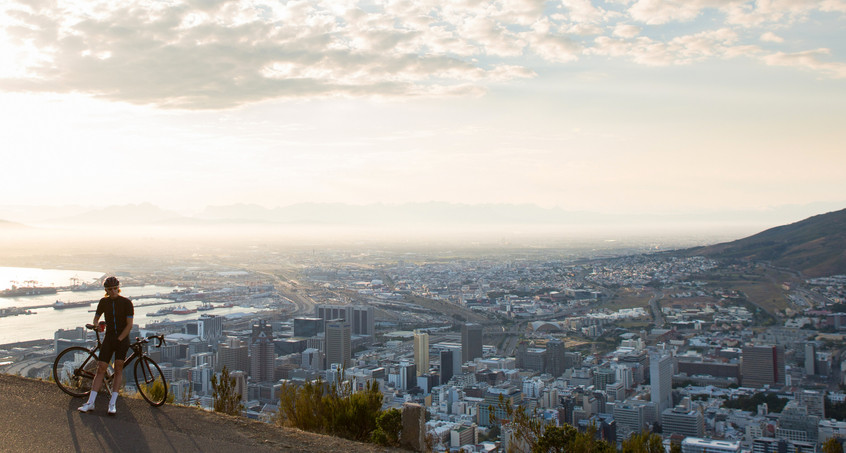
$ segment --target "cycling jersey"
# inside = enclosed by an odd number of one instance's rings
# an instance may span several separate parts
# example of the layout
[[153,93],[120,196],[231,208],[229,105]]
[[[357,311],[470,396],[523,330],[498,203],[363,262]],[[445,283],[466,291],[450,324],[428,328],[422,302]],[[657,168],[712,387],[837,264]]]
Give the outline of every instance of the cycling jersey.
[[132,302],[127,298],[119,295],[115,297],[104,297],[99,302],[96,311],[96,317],[103,315],[106,323],[105,339],[116,339],[134,316],[134,308]]

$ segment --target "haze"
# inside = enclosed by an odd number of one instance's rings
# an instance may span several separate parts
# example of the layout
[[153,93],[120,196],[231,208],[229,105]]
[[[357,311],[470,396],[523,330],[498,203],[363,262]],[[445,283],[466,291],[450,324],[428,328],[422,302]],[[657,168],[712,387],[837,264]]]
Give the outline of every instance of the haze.
[[[842,126],[846,113],[846,0],[681,2],[673,0],[436,2],[128,1],[10,2],[0,4],[0,123],[2,130],[1,220],[20,222],[15,213],[38,206],[44,221],[91,210],[145,203],[183,215],[197,215],[209,207],[251,204],[270,209],[306,203],[338,203],[350,205],[429,203],[530,205],[569,212],[651,217],[638,225],[667,225],[666,218],[683,219],[679,237],[697,231],[728,239],[805,217],[800,215],[766,216],[786,206],[813,207],[809,215],[845,206],[846,130]],[[469,228],[465,237],[485,232],[483,240],[504,243],[536,234],[492,225]],[[274,232],[274,238],[308,237],[321,229],[304,227],[303,235]],[[137,224],[142,238],[158,236],[156,228]],[[559,238],[577,232],[560,227],[544,237]],[[100,233],[62,229],[69,239]],[[414,230],[399,228],[406,240],[417,237]],[[744,222],[732,222],[730,213],[743,213]],[[326,241],[350,230],[326,232]],[[377,228],[369,235],[393,238]],[[176,237],[204,236],[197,231]]]

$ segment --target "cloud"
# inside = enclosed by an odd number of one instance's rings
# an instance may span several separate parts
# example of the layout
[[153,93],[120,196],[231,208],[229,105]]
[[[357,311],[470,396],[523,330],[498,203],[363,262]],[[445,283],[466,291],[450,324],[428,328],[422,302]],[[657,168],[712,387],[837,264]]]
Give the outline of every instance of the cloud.
[[746,46],[735,46],[739,36],[729,29],[721,29],[676,37],[668,42],[657,41],[647,37],[639,37],[633,40],[628,40],[605,37],[597,38],[594,46],[588,52],[599,55],[628,58],[637,63],[652,66],[664,66],[674,64],[688,64],[716,57],[733,57],[752,54],[757,49]]
[[622,38],[632,38],[636,36],[641,33],[641,28],[633,25],[627,24],[617,24],[614,29],[613,35]]
[[[781,30],[815,12],[839,18],[846,10],[846,0],[617,0],[613,1],[561,0],[556,4],[532,0],[381,0],[293,1],[261,0],[127,0],[116,2],[101,0],[14,0],[0,3],[0,58],[11,63],[0,68],[0,90],[81,93],[112,100],[167,108],[220,109],[276,98],[448,96],[480,95],[494,85],[537,76],[533,64],[576,64],[583,55],[601,55],[647,65],[690,64],[709,59],[759,55],[758,40],[778,45],[784,40],[762,26],[777,25]],[[829,77],[840,77],[840,63],[814,60],[816,50],[809,53],[774,53],[763,59],[765,65],[802,66]],[[666,27],[671,22],[693,22],[695,26]]]
[[760,40],[764,42],[779,43],[785,42],[783,41],[785,40],[772,32],[765,32],[760,36]]
[[830,50],[826,48],[811,50],[793,53],[778,52],[761,57],[765,63],[772,66],[785,66],[815,71],[826,75],[833,78],[846,78],[846,63],[840,62],[829,62],[821,61],[820,57],[830,55]]
[[[507,5],[522,4],[517,13],[485,9],[482,4],[457,10],[448,8],[416,10],[407,21],[382,8],[366,13],[355,4],[257,1],[198,1],[173,3],[113,2],[91,12],[47,2],[5,9],[4,15],[15,21],[4,29],[10,38],[30,45],[30,58],[16,60],[27,76],[0,80],[0,87],[9,90],[65,92],[84,92],[108,99],[173,108],[225,108],[272,98],[339,96],[395,96],[479,92],[488,83],[502,83],[518,77],[531,77],[534,72],[513,63],[505,65],[478,62],[477,56],[517,57],[523,54],[527,45],[520,34],[506,27],[526,22],[537,2],[511,1]],[[555,37],[536,40],[541,54],[554,44]],[[501,23],[496,17],[508,17],[512,23]]]

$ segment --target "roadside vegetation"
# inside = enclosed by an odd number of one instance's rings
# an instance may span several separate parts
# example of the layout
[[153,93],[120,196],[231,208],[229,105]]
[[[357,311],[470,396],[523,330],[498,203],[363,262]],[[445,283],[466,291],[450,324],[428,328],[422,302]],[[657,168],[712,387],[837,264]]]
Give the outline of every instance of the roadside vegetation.
[[280,406],[276,422],[281,426],[290,426],[307,431],[337,436],[356,441],[377,443],[383,445],[398,445],[401,426],[401,412],[395,409],[381,410],[383,397],[377,383],[373,382],[366,384],[362,392],[354,392],[350,383],[343,380],[343,373],[337,382],[330,385],[319,379],[299,386],[287,383],[283,384],[280,394]]

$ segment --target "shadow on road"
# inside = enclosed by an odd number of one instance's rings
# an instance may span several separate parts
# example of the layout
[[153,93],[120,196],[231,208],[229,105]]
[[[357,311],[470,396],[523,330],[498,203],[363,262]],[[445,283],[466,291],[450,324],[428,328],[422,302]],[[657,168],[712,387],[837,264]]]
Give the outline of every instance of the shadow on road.
[[[116,405],[117,409],[117,414],[113,416],[107,415],[108,400],[106,396],[98,396],[95,410],[87,413],[80,413],[77,408],[87,401],[83,398],[70,398],[67,408],[67,414],[68,426],[75,451],[89,451],[93,448],[100,451],[123,452],[150,452],[151,450],[143,432],[137,421],[124,401],[123,397],[118,398]],[[92,437],[95,439],[96,445],[81,445],[80,438],[88,439]],[[82,430],[88,433],[79,432]]]

